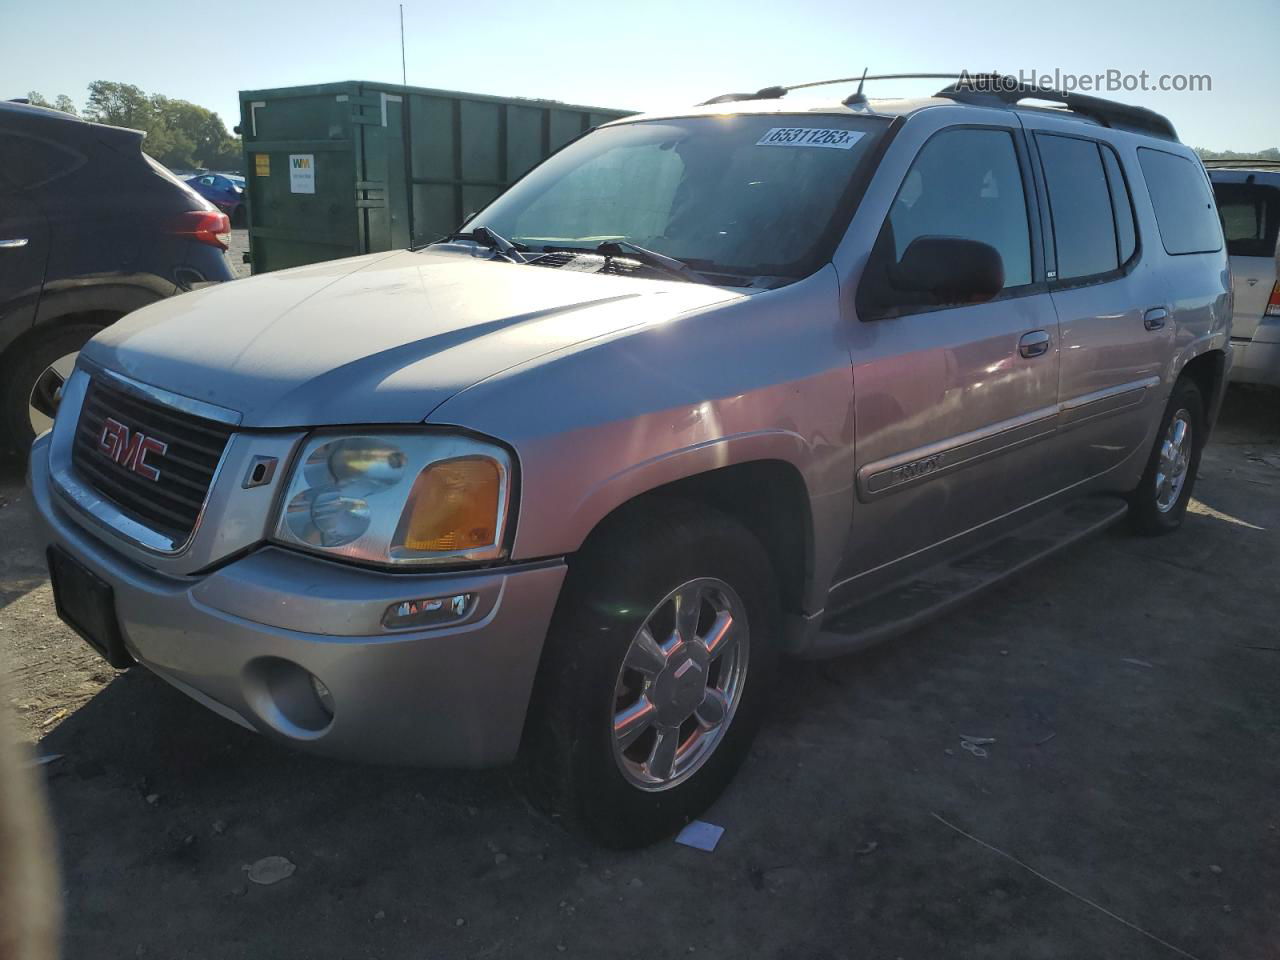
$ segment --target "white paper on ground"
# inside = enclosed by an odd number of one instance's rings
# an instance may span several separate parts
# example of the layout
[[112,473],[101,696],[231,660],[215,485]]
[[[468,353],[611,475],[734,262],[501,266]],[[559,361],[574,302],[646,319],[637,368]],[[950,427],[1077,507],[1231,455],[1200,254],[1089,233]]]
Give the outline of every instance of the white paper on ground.
[[709,852],[714,850],[724,832],[724,827],[695,819],[685,826],[676,837],[676,842],[697,849]]

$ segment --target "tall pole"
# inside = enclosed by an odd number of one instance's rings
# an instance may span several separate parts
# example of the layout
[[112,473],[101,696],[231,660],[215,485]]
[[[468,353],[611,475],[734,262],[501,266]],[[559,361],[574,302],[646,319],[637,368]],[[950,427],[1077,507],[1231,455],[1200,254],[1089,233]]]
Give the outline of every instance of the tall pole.
[[407,71],[405,55],[404,23],[403,12],[403,4],[399,4],[400,24],[400,35],[402,59],[402,84],[407,86]]

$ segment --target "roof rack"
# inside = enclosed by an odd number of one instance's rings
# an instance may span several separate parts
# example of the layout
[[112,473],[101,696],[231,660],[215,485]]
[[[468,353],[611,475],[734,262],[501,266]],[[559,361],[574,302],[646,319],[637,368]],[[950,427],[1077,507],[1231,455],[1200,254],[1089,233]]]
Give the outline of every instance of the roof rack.
[[946,73],[907,73],[857,76],[782,86],[767,87],[753,93],[729,93],[704,101],[703,105],[749,100],[779,99],[791,91],[819,86],[858,82],[858,90],[842,102],[851,105],[866,103],[861,86],[867,80],[940,79],[955,81],[934,96],[974,105],[1014,107],[1023,100],[1037,100],[1059,103],[1071,111],[1090,118],[1108,127],[1129,129],[1177,141],[1177,131],[1166,117],[1149,109],[1082,94],[1070,93],[1023,83],[1012,77],[998,74],[970,74],[964,71]]
[[1178,136],[1171,122],[1161,114],[1148,109],[1088,95],[1065,92],[1020,82],[1012,77],[995,74],[965,75],[954,84],[939,91],[935,96],[976,105],[1000,105],[1012,107],[1024,100],[1039,100],[1061,104],[1071,111],[1088,117],[1108,127],[1129,129],[1176,141]]
[[703,101],[700,105],[707,105],[748,100],[778,99],[785,96],[790,91],[820,86],[859,82],[859,90],[844,102],[861,102],[857,99],[861,94],[861,84],[867,80],[926,79],[954,80],[965,75],[960,72],[938,73],[867,75],[864,70],[863,75],[829,80],[816,81],[784,86],[775,86],[767,87],[753,93],[728,93]]

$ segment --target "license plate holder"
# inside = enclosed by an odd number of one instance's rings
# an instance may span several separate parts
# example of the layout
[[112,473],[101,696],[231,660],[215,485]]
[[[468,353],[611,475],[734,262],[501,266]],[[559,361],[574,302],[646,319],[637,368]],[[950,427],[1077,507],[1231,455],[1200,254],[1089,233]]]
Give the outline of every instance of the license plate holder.
[[113,588],[64,550],[51,544],[46,554],[57,615],[115,668],[124,670],[135,662],[125,647],[116,612]]

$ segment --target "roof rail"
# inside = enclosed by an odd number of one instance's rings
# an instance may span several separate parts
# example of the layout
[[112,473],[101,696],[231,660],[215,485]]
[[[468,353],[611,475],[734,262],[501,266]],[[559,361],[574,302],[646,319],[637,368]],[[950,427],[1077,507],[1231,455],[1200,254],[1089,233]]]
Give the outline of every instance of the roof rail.
[[[871,75],[867,75],[864,71],[864,75],[828,80],[816,81],[784,86],[773,86],[764,88],[754,93],[728,93],[704,101],[698,105],[710,105],[737,101],[767,99],[778,99],[784,96],[790,91],[828,85],[833,85],[871,80],[920,79],[935,79],[954,80],[963,76],[963,72]],[[857,93],[844,102],[856,102]]]
[[1059,91],[1021,82],[1014,78],[997,74],[971,75],[965,74],[954,84],[939,91],[935,96],[975,105],[998,105],[1014,107],[1024,100],[1040,100],[1061,104],[1071,111],[1095,120],[1106,127],[1125,128],[1178,142],[1176,130],[1166,117],[1152,110],[1088,95]]
[[861,93],[861,84],[866,81],[924,79],[940,79],[956,81],[939,91],[935,96],[975,105],[1016,106],[1021,100],[1042,100],[1061,104],[1073,112],[1089,117],[1106,126],[1125,128],[1177,141],[1176,130],[1167,118],[1152,110],[1088,95],[1064,92],[1023,83],[1012,77],[996,74],[970,74],[964,71],[946,73],[906,73],[857,76],[764,88],[754,93],[728,93],[706,100],[700,106],[748,100],[779,99],[791,91],[820,86],[859,82],[859,90],[842,102],[851,105],[866,102]]

